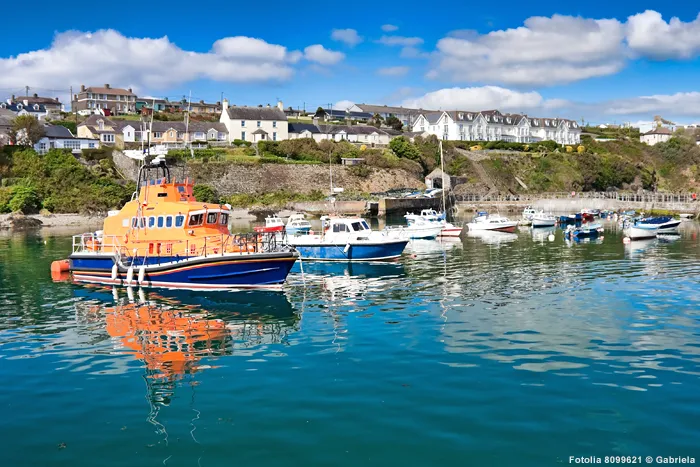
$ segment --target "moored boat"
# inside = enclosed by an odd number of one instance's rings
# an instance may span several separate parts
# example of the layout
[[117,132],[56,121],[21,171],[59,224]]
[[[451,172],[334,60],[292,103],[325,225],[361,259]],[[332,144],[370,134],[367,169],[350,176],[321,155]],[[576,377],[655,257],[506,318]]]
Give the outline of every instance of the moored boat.
[[443,227],[442,223],[431,222],[419,217],[409,222],[408,225],[403,226],[388,226],[383,230],[390,238],[405,239],[435,239],[440,233]]
[[254,231],[260,233],[272,233],[281,232],[285,230],[285,225],[282,219],[275,214],[271,216],[266,217],[264,226],[258,226],[254,228]]
[[287,224],[285,228],[287,234],[290,235],[305,234],[311,231],[311,225],[309,221],[305,219],[304,214],[299,213],[295,213],[290,216],[288,220]]
[[625,221],[623,227],[625,235],[632,240],[648,238],[652,238],[659,234],[678,234],[681,221],[668,216],[662,217],[653,217],[640,219],[633,221]]
[[595,223],[589,223],[581,225],[580,227],[568,226],[564,232],[565,238],[573,239],[592,238],[597,238],[604,230],[601,224]]
[[296,249],[303,260],[329,261],[375,261],[395,259],[400,256],[408,243],[408,238],[392,238],[385,232],[373,231],[364,219],[358,218],[324,217],[322,221],[322,232],[318,234],[313,234],[288,237],[287,242]]
[[538,212],[533,215],[531,219],[532,221],[532,226],[536,228],[539,227],[552,227],[556,225],[557,219],[556,217],[550,214],[547,214],[543,212]]
[[228,231],[229,205],[213,205],[197,202],[193,194],[193,183],[188,180],[178,181],[172,178],[163,158],[158,157],[140,168],[136,192],[120,211],[111,211],[105,220],[103,230],[73,237],[73,248],[68,267],[75,281],[93,283],[148,287],[203,289],[221,289],[263,287],[279,288],[284,281],[298,256],[290,247],[279,244],[273,235],[261,234],[233,235]]
[[478,231],[482,230],[514,233],[518,224],[519,223],[498,215],[490,215],[484,212],[480,212],[472,221],[467,224],[468,229],[471,231]]
[[439,213],[433,209],[423,209],[419,215],[409,213],[404,216],[407,220],[409,227],[414,223],[423,221],[433,225],[440,226],[440,230],[437,236],[446,237],[459,237],[463,231],[462,227],[456,226],[446,221],[445,212]]

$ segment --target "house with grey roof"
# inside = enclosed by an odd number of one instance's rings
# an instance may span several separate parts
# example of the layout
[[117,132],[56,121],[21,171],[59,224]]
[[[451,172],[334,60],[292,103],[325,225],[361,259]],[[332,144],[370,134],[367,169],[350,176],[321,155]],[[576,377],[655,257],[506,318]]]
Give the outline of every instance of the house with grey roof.
[[659,143],[666,142],[672,138],[673,132],[668,128],[659,126],[645,133],[640,136],[640,141],[646,144],[650,145],[654,145]]
[[11,111],[11,110],[0,108],[0,145],[9,144],[9,135],[12,128],[12,122],[17,115],[16,113]]
[[319,109],[314,117],[325,121],[337,121],[339,122],[352,120],[365,123],[370,121],[374,115],[368,112],[361,111],[333,109]]
[[314,124],[308,123],[288,123],[288,139],[310,138],[314,138],[314,135],[320,135],[320,130],[318,126]]
[[227,128],[229,141],[240,140],[256,143],[260,141],[279,141],[288,139],[288,121],[281,102],[276,106],[253,107],[229,105],[228,99],[223,100],[220,121]]
[[75,137],[68,128],[57,125],[45,125],[45,132],[43,137],[34,145],[34,149],[40,154],[44,154],[52,149],[66,149],[77,155],[84,149],[97,149],[100,145],[99,141],[92,138],[85,138]]
[[356,104],[348,109],[352,111],[358,111],[380,116],[385,120],[390,117],[396,117],[407,128],[411,128],[418,117],[422,114],[430,111],[428,110],[407,108],[383,105],[363,104]]
[[131,88],[126,89],[120,88],[114,88],[109,84],[105,84],[101,87],[86,87],[82,84],[79,92],[72,97],[72,109],[77,111],[79,115],[88,115],[99,112],[101,110],[108,110],[113,114],[134,113],[136,110],[136,95]]

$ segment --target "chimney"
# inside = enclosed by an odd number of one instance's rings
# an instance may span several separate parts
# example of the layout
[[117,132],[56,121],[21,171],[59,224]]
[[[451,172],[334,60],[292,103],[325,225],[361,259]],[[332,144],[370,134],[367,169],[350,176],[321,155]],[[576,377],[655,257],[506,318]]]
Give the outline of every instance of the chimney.
[[229,102],[228,99],[224,99],[223,101],[222,110],[227,110],[229,106]]
[[12,95],[11,97],[11,101],[14,102],[15,100],[15,95]]
[[204,100],[200,100],[200,104],[204,104]]
[[129,93],[133,93],[132,88],[129,88],[127,89]]
[[83,92],[85,92],[86,88],[85,89],[85,85],[81,85],[80,91]]
[[37,92],[36,94],[35,92],[33,95],[34,98],[37,98],[38,96]]
[[283,103],[282,101],[278,101],[277,106],[277,107],[280,111],[284,111]]
[[110,85],[109,84],[105,84],[104,87],[104,88],[109,89],[110,89]]
[[268,102],[267,107],[268,109],[272,107],[271,106]]

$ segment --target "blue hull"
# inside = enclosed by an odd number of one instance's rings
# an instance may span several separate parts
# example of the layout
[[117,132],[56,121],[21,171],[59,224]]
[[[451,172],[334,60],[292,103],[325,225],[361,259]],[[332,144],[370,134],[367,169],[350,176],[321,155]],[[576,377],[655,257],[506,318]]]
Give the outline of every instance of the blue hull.
[[388,260],[396,258],[400,256],[408,243],[408,240],[382,244],[362,245],[352,245],[345,251],[345,245],[329,245],[325,244],[307,245],[295,245],[296,249],[303,260],[332,261],[373,261]]
[[[167,264],[164,257],[157,261],[149,261],[144,258],[135,258],[133,272],[130,283],[127,267],[119,266],[116,277],[112,279],[112,270],[116,260],[110,255],[74,255],[70,257],[70,268],[75,280],[81,282],[149,287],[181,288],[192,289],[223,289],[279,286],[284,282],[296,259],[293,253],[270,254],[198,258],[185,259]],[[138,280],[140,268],[146,264],[143,280],[140,284]]]
[[588,232],[579,231],[575,231],[572,233],[567,235],[570,236],[568,237],[580,239],[587,238],[597,238],[600,234],[597,230],[593,230]]

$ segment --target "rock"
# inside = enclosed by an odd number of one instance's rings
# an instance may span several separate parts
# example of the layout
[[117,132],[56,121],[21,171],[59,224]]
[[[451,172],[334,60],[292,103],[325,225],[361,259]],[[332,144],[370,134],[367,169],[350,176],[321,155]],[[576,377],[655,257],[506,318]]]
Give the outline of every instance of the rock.
[[43,223],[38,219],[32,218],[20,213],[13,213],[3,217],[0,221],[0,225],[2,228],[14,230],[26,230],[40,228]]

